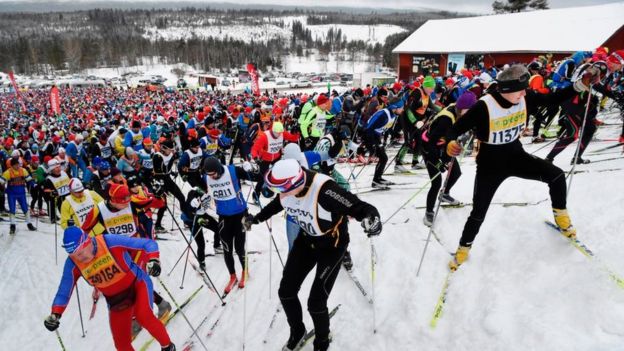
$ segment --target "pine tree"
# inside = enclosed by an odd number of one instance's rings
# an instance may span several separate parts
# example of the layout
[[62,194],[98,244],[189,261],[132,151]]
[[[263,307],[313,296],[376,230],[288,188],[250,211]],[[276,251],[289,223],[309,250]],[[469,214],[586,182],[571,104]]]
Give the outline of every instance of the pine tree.
[[549,7],[548,0],[532,0],[530,4],[529,3],[529,7],[536,10],[549,9]]

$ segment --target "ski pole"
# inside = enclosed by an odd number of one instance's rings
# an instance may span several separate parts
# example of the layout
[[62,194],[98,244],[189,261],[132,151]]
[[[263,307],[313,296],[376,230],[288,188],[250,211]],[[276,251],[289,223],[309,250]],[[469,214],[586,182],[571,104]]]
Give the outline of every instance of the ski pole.
[[[434,215],[433,223],[431,224],[425,245],[422,252],[419,264],[417,270],[416,275],[418,278],[424,259],[426,253],[434,227],[437,217],[437,215],[441,206],[441,202],[439,199],[438,201]],[[445,193],[455,162],[455,158],[453,158],[448,168],[444,183],[439,192],[439,195]]]
[[376,252],[374,244],[374,240],[372,236],[370,239],[371,257],[371,296],[373,316],[373,332],[375,335],[376,331],[376,322],[375,299],[375,291],[376,269]]
[[[181,234],[182,238],[186,241],[188,247],[191,252],[197,260],[199,262],[198,256],[197,255],[195,251],[191,246],[191,244],[186,237],[182,229],[177,221],[172,215],[173,220]],[[205,275],[211,286],[207,287],[213,290],[217,295],[222,303],[223,307],[226,303],[223,299],[220,294],[217,293],[217,289],[213,282],[210,278],[205,269],[201,269]],[[168,206],[165,207],[171,216],[172,213]]]
[[[54,248],[55,246],[55,264],[58,265],[58,235],[57,226],[56,213],[52,214],[51,215],[52,220],[54,220],[55,238],[55,243]],[[51,201],[53,201],[49,206],[49,213],[53,213],[51,212],[55,210],[54,206],[55,198],[56,197],[52,197]]]
[[80,301],[80,297],[78,288],[78,284],[75,285],[76,290],[76,294],[79,311],[80,321],[82,333],[82,337],[84,338],[85,337],[85,333],[83,319],[81,305]]
[[55,331],[57,338],[58,341],[61,347],[61,349],[62,351],[66,351],[66,349],[61,337],[60,333],[58,329],[55,330]]
[[[175,207],[175,202],[173,202],[173,209],[171,214],[172,218],[171,227],[171,231],[175,230],[174,229],[174,225],[173,220],[175,216],[175,211],[176,205]],[[183,232],[182,235],[184,235]]]
[[401,210],[410,202],[420,193],[435,179],[442,173],[438,172],[425,183],[422,187],[418,188],[414,194],[407,200],[391,215],[383,222],[384,225],[391,219]]
[[592,96],[592,89],[593,85],[590,84],[589,88],[588,93],[586,108],[583,121],[580,131],[579,136],[579,141],[577,145],[573,159],[573,165],[570,171],[570,178],[568,184],[566,196],[570,193],[574,172],[575,169],[578,162],[578,156],[580,152],[580,148],[582,143],[584,130],[585,130],[588,114],[590,104]]
[[164,283],[160,278],[161,277],[156,277],[157,280],[166,292],[174,304],[189,326],[193,332],[193,336],[194,334],[204,349],[204,350],[208,351],[207,347],[206,346],[199,335],[197,334],[197,330],[191,323],[187,317],[185,313],[180,307],[180,306]]
[[[272,231],[272,227],[265,221],[265,223],[269,231],[271,240],[276,251],[279,259],[281,263],[282,267],[284,267],[284,263],[282,259],[281,255],[274,239]],[[254,195],[259,199],[261,198],[259,196],[253,187],[253,191]],[[263,208],[263,207],[260,201],[258,201],[258,204],[262,212]],[[251,177],[248,172],[246,172],[249,179],[252,182]]]
[[[187,267],[188,265],[189,251],[187,247],[186,254],[186,258],[184,267],[183,272],[182,280],[181,282],[180,289],[184,289],[184,283]],[[192,242],[195,236],[195,230],[194,232],[196,220],[197,215],[195,214],[193,217],[193,222],[191,228],[191,232],[189,238],[189,243],[193,243]]]
[[[249,289],[244,289],[243,294],[243,343],[242,347],[245,351],[246,341],[246,328],[247,322],[246,324],[247,306],[247,290]],[[247,251],[247,246],[246,231],[243,225],[243,234],[245,237],[245,243],[244,247],[245,255],[245,266],[243,270],[243,278],[245,282],[248,277],[248,265],[249,263]]]
[[[169,277],[172,273],[177,265],[188,251],[189,249],[188,245],[179,257],[174,265],[167,275]],[[193,234],[191,242],[191,244],[195,237]]]

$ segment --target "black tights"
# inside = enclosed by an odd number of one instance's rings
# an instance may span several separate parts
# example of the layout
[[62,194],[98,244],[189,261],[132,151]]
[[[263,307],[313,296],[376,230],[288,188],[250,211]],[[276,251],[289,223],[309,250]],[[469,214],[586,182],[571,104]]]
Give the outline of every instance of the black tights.
[[224,260],[230,274],[236,274],[233,252],[235,249],[243,270],[245,270],[245,233],[242,226],[242,219],[246,212],[229,216],[219,216],[219,235],[222,245],[224,253]]
[[516,156],[509,162],[502,165],[492,166],[498,168],[489,168],[477,167],[473,197],[473,208],[464,227],[460,241],[460,245],[465,246],[471,246],[477,234],[484,219],[492,199],[496,191],[502,182],[509,177],[516,177],[533,180],[537,180],[548,184],[551,201],[553,208],[562,209],[566,209],[566,186],[565,175],[563,171],[549,162],[531,155],[523,151],[522,153]]

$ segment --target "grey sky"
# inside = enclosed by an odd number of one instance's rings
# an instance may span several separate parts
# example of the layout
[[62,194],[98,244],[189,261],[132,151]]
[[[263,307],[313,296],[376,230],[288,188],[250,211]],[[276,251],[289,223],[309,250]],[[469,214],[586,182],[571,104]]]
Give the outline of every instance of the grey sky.
[[[268,0],[246,0],[245,4],[269,4],[299,6],[337,6],[379,8],[377,7],[403,9],[410,9],[429,8],[463,12],[484,13],[491,13],[491,4],[494,0],[385,0],[383,1],[375,0]],[[549,0],[551,8],[557,8],[592,5],[619,2],[616,0]],[[171,3],[181,0],[120,0],[133,3],[142,2],[164,2]],[[37,4],[48,3],[51,1],[41,0],[19,0],[23,3],[32,3]],[[241,3],[234,0],[203,0],[204,3],[219,2],[230,2],[239,4]],[[89,0],[61,0],[51,2],[83,2],[81,3],[89,2]],[[0,0],[0,3],[11,1],[15,2],[15,0]]]

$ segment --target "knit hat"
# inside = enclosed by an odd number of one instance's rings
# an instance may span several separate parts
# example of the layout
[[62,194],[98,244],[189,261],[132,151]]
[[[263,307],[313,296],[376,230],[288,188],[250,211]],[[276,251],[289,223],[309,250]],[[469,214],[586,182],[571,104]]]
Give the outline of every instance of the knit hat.
[[272,132],[275,133],[281,133],[284,131],[284,127],[282,123],[280,122],[274,122],[272,128]]
[[607,57],[607,62],[614,64],[624,65],[624,50],[617,50]]
[[466,91],[459,97],[456,103],[456,109],[459,110],[469,109],[476,103],[477,99],[476,100],[476,95],[470,91]]
[[321,94],[317,97],[316,102],[317,106],[320,105],[322,105],[329,101],[328,97],[325,94]]
[[76,226],[70,226],[64,231],[62,248],[65,248],[66,252],[69,254],[73,253],[78,247],[88,239],[88,235],[80,228]]
[[130,202],[130,194],[129,189],[127,185],[119,184],[112,184],[109,191],[110,201],[111,203],[120,204],[126,204]]
[[84,187],[83,184],[80,179],[76,178],[72,178],[69,183],[69,187],[71,192],[73,193],[76,192],[80,192],[84,191]]
[[426,76],[424,79],[422,86],[425,88],[434,88],[436,84],[434,78],[431,76]]

